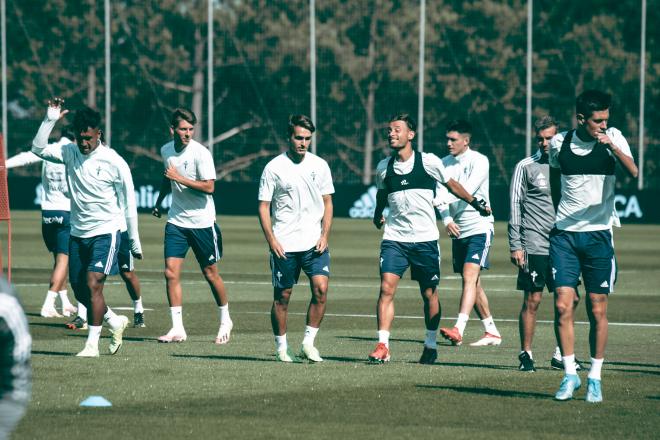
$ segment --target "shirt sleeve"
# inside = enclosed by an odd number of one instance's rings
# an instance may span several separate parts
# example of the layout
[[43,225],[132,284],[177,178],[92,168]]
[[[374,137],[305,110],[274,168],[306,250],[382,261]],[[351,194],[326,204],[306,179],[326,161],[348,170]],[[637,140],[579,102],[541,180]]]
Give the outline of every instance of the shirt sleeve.
[[445,169],[444,165],[442,161],[439,157],[434,154],[430,153],[422,153],[422,161],[425,169],[427,173],[437,181],[441,183],[445,183],[450,180]]
[[320,189],[322,195],[327,195],[334,194],[335,191],[333,183],[330,169],[327,162],[323,161],[323,166],[322,168]]
[[554,168],[560,168],[558,157],[562,145],[566,134],[566,132],[562,133],[559,133],[552,138],[550,142],[550,147],[548,153],[548,157],[549,165]]
[[260,180],[258,195],[258,201],[266,201],[270,202],[273,196],[276,184],[276,180],[274,175],[268,166],[266,166],[263,171]]
[[385,185],[384,180],[387,170],[387,166],[389,159],[385,159],[378,163],[376,170],[375,178],[374,182],[378,190],[385,189]]
[[526,178],[526,169],[521,161],[516,166],[511,183],[510,190],[510,214],[508,228],[509,246],[511,251],[522,249],[521,235],[520,231],[522,220],[522,206],[525,200],[527,191]]
[[467,192],[473,195],[485,182],[489,176],[489,162],[488,158],[482,155],[478,155],[474,163],[473,167],[467,180],[461,183]]
[[622,134],[620,130],[613,127],[607,130],[607,134],[611,137],[612,141],[621,151],[625,155],[633,159],[633,157],[630,146],[625,138]]
[[217,176],[214,163],[212,154],[206,148],[202,146],[201,154],[198,157],[196,167],[197,165],[197,172],[200,180],[206,181],[207,180],[215,180]]
[[20,153],[6,160],[5,165],[7,169],[15,168],[24,166],[40,162],[44,160],[30,151]]
[[36,135],[33,141],[31,151],[42,159],[57,163],[64,163],[63,146],[57,143],[52,144],[48,144],[48,138],[52,130],[60,115],[60,110],[55,108],[49,107],[46,117],[40,126]]

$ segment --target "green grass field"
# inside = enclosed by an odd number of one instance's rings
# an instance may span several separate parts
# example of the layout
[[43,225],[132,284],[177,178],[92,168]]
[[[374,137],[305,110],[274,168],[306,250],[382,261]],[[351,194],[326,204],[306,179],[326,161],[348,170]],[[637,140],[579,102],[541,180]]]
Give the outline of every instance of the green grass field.
[[[71,438],[115,439],[248,438],[559,438],[658,438],[660,430],[660,226],[626,226],[614,233],[620,268],[617,292],[610,297],[610,333],[603,379],[604,404],[591,405],[584,402],[585,384],[574,401],[559,403],[552,400],[563,373],[548,368],[553,347],[551,296],[543,298],[534,345],[537,373],[517,372],[519,345],[517,319],[522,295],[515,290],[515,268],[509,263],[505,224],[497,224],[491,269],[482,277],[491,308],[505,342],[499,347],[452,347],[440,341],[438,363],[432,367],[416,364],[421,353],[424,330],[419,293],[409,278],[402,282],[396,298],[396,317],[392,331],[392,361],[384,365],[368,365],[365,360],[375,344],[375,305],[378,292],[378,254],[381,235],[368,221],[336,219],[331,237],[332,273],[326,318],[316,342],[326,362],[319,364],[282,364],[275,361],[269,314],[272,294],[266,247],[256,217],[219,217],[226,249],[219,269],[228,286],[234,330],[230,344],[222,347],[212,344],[217,328],[217,312],[208,289],[191,254],[186,262],[184,281],[184,320],[189,338],[184,344],[158,344],[155,339],[169,329],[170,321],[163,277],[162,239],[164,220],[140,216],[141,237],[146,258],[135,267],[142,282],[147,328],[127,330],[124,346],[116,356],[103,355],[97,359],[80,359],[72,356],[84,346],[86,332],[74,332],[64,328],[65,319],[42,319],[38,313],[46,291],[51,261],[42,243],[38,212],[13,212],[13,280],[22,295],[33,336],[33,395],[29,410],[16,431],[14,439]],[[444,326],[454,324],[460,295],[459,281],[450,270],[450,243],[442,238],[442,281],[440,287]],[[301,342],[309,293],[305,282],[295,288],[290,309],[288,337],[290,346],[296,349]],[[132,306],[119,276],[110,278],[105,297],[113,308]],[[589,361],[586,314],[581,303],[576,328],[576,351],[579,358]],[[102,395],[113,403],[111,408],[80,408],[80,401],[91,395]],[[479,321],[471,321],[466,331],[467,342],[477,338],[483,331]],[[108,336],[105,331],[100,348],[107,351]],[[132,317],[132,309],[120,311]]]

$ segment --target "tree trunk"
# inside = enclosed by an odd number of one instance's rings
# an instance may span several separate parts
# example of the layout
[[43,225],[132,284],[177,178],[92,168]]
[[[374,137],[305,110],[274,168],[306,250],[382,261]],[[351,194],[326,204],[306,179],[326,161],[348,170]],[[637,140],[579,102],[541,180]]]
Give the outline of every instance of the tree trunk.
[[195,39],[194,58],[193,62],[194,70],[192,89],[193,89],[192,110],[197,117],[198,123],[195,132],[194,139],[198,141],[203,139],[201,126],[203,126],[202,121],[203,92],[204,90],[204,58],[205,40],[204,42],[199,26],[195,32]]
[[364,146],[364,157],[362,177],[362,183],[365,185],[370,185],[372,181],[372,160],[374,147],[375,113],[375,93],[377,85],[374,71],[375,63],[375,44],[377,19],[372,16],[370,27],[370,40],[368,50],[368,55],[366,68],[369,73],[369,78],[368,89],[365,112],[366,114],[366,128]]
[[[96,68],[93,64],[88,66],[87,83],[88,87],[87,94],[87,106],[96,109]],[[106,119],[108,116],[106,114]]]

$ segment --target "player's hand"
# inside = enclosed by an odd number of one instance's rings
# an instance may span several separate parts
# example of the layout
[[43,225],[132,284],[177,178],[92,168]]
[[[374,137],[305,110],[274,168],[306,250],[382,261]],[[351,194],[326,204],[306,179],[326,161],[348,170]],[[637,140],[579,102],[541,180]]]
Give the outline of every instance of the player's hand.
[[447,233],[449,237],[454,238],[459,238],[460,234],[460,228],[456,223],[452,222],[445,226],[445,228]]
[[177,170],[175,166],[169,165],[171,166],[168,166],[164,173],[164,176],[169,179],[178,182],[181,177]]
[[64,99],[56,97],[48,101],[48,109],[47,113],[48,119],[53,120],[58,120],[63,118],[69,111],[63,109]]
[[377,229],[381,229],[384,223],[385,223],[385,219],[384,216],[380,215],[381,216],[374,216],[372,220],[372,222],[376,227]]
[[491,215],[492,211],[490,207],[486,205],[486,201],[482,199],[477,199],[476,197],[468,204],[471,206],[482,216],[487,216]]
[[315,252],[322,254],[328,247],[328,242],[326,237],[322,236],[321,236],[317,242],[315,248]]
[[513,250],[515,251],[511,251],[511,257],[510,255],[511,262],[519,268],[523,270],[525,269],[525,252],[522,250]]
[[158,208],[157,206],[152,209],[152,214],[154,217],[161,218],[162,214],[160,211],[159,206]]
[[141,260],[143,258],[141,245],[139,241],[140,240],[133,239],[129,239],[130,250],[131,254],[133,257]]
[[143,259],[143,255],[140,253],[135,253],[131,251],[132,256],[135,258],[140,260]]
[[279,242],[275,239],[273,239],[273,241],[269,244],[271,251],[277,258],[282,259],[287,259],[286,256],[285,252],[283,248]]
[[617,148],[616,147],[609,136],[604,132],[601,132],[596,135],[597,142],[606,146],[611,150],[615,150]]

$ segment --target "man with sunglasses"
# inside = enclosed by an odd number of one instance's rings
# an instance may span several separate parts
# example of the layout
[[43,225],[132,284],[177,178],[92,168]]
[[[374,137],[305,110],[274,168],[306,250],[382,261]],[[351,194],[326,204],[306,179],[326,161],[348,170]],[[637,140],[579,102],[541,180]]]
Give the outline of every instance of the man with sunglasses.
[[312,362],[323,362],[314,342],[325,312],[330,266],[330,255],[328,249],[328,238],[332,222],[333,212],[332,196],[334,189],[330,169],[326,161],[308,151],[315,128],[310,118],[303,115],[293,115],[289,117],[287,137],[289,146],[287,150],[270,161],[266,166],[261,177],[258,197],[259,201],[258,211],[261,226],[270,250],[270,261],[274,291],[274,299],[271,311],[271,322],[276,344],[276,358],[282,362],[293,362],[295,358],[288,349],[286,332],[287,328],[288,306],[293,287],[297,282],[302,269],[310,280],[311,300],[308,307],[305,333],[300,352],[301,357]]

